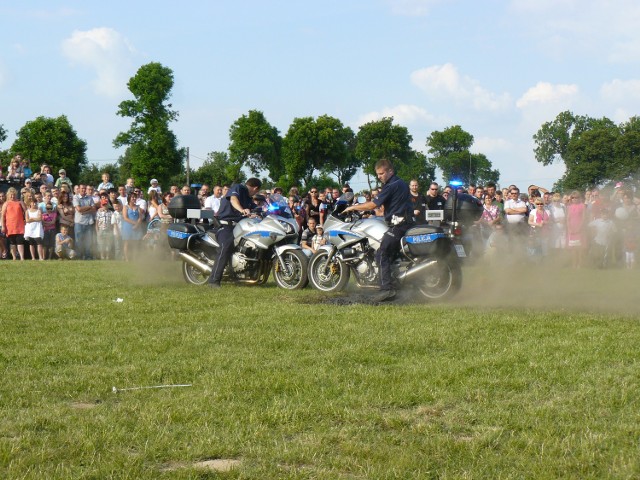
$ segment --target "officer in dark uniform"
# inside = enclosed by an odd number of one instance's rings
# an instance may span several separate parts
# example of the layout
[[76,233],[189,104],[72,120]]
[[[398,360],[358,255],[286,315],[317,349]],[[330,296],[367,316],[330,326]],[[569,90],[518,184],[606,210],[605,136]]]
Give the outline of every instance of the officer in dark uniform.
[[223,273],[225,267],[228,263],[233,253],[234,241],[233,230],[238,221],[247,216],[251,213],[251,209],[255,207],[252,197],[258,192],[261,186],[261,181],[256,178],[250,178],[243,184],[235,184],[231,186],[225,196],[221,198],[220,205],[218,212],[218,219],[221,225],[216,235],[216,238],[220,246],[213,270],[209,279],[209,287],[214,288],[220,288],[220,283]]
[[384,235],[379,249],[376,255],[380,271],[380,293],[374,297],[376,301],[392,300],[397,293],[393,287],[391,269],[392,263],[400,249],[400,241],[408,229],[414,226],[413,207],[411,202],[409,186],[395,174],[393,166],[389,160],[383,159],[377,162],[375,166],[376,176],[383,186],[377,197],[367,202],[348,207],[344,211],[365,211],[384,206],[384,220],[391,227]]

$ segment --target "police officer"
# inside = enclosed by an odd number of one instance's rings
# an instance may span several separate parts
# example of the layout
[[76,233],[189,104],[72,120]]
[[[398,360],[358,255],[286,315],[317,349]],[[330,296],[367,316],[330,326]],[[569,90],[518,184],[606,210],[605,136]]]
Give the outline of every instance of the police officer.
[[220,288],[220,283],[223,273],[225,267],[228,263],[233,253],[234,241],[233,230],[238,221],[247,216],[251,213],[251,209],[255,207],[252,197],[258,192],[261,186],[261,181],[256,178],[250,178],[243,184],[235,184],[230,187],[226,194],[221,200],[218,212],[218,216],[221,226],[216,235],[217,240],[220,246],[213,270],[209,279],[209,287],[214,288]]
[[380,293],[375,297],[375,301],[384,301],[393,299],[396,294],[392,281],[391,267],[394,259],[399,251],[401,239],[409,228],[414,225],[409,186],[395,174],[393,166],[389,160],[381,159],[375,165],[376,176],[383,186],[377,196],[370,201],[348,207],[344,211],[367,211],[384,206],[384,220],[391,227],[384,235],[379,249],[376,255],[380,272]]

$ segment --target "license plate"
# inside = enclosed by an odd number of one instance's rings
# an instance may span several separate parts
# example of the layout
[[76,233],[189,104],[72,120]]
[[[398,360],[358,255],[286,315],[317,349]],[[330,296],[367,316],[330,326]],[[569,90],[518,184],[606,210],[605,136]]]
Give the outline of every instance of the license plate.
[[458,257],[462,258],[466,258],[466,254],[463,245],[458,244],[454,245]]

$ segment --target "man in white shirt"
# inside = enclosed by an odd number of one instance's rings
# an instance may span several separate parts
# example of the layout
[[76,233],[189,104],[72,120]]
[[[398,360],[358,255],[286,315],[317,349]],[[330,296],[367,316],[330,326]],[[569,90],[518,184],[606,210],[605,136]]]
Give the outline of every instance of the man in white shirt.
[[221,186],[217,185],[213,187],[213,195],[206,198],[204,206],[205,209],[213,210],[215,215],[217,215],[218,210],[220,206],[220,202],[222,197],[222,190]]
[[507,232],[511,238],[512,242],[515,241],[514,237],[518,236],[522,237],[526,234],[528,225],[526,216],[528,209],[526,203],[520,199],[520,190],[516,187],[512,187],[509,191],[509,197],[504,204],[504,212],[507,225]]

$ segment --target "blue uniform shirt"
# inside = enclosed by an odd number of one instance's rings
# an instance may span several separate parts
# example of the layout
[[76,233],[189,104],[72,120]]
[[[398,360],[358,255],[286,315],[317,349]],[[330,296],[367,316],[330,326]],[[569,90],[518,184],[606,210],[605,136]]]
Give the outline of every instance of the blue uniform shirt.
[[225,197],[221,198],[220,205],[218,212],[218,219],[237,222],[243,218],[242,213],[235,209],[230,202],[230,197],[234,196],[237,197],[243,209],[250,209],[255,208],[255,205],[246,186],[242,184],[233,184],[228,191]]
[[383,187],[377,196],[373,201],[377,207],[384,206],[384,216],[386,222],[391,222],[393,216],[402,217],[408,222],[412,221],[413,217],[413,209],[410,197],[410,192],[408,184],[394,174]]

